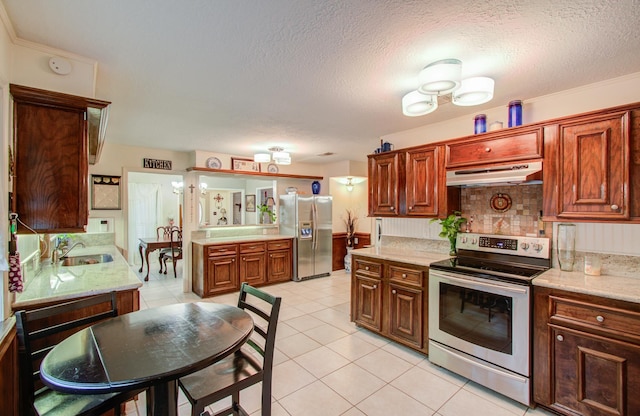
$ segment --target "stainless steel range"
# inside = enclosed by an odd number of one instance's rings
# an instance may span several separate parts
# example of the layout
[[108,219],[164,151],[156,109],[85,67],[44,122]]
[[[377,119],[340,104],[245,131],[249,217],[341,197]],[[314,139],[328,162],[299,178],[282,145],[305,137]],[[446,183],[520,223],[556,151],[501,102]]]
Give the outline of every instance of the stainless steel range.
[[548,238],[460,233],[457,238],[458,257],[430,264],[429,281],[429,358],[431,362],[450,370],[526,405],[530,405],[531,389],[530,378],[531,372],[531,280],[550,268],[550,244]]

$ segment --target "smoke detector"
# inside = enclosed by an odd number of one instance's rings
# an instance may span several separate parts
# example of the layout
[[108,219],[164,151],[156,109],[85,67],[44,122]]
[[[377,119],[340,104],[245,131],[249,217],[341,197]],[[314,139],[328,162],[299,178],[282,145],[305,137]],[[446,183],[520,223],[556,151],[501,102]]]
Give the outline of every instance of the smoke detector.
[[72,66],[70,61],[64,58],[60,57],[52,57],[49,61],[49,66],[52,71],[57,74],[62,75],[68,75],[72,70]]

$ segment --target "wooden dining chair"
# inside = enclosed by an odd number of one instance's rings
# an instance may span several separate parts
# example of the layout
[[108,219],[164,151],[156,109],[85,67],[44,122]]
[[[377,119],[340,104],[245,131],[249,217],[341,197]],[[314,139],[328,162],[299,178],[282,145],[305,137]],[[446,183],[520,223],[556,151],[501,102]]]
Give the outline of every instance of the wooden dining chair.
[[170,233],[170,248],[163,254],[162,259],[164,263],[164,274],[167,274],[167,268],[166,264],[167,260],[171,260],[173,264],[174,278],[177,278],[176,269],[176,264],[178,260],[182,259],[182,229],[175,227]]
[[[160,242],[160,240],[170,240],[170,235],[172,230],[179,227],[171,226],[161,226],[156,229],[157,238]],[[163,259],[164,255],[170,251],[170,248],[163,248],[159,250],[158,259],[160,267],[159,273],[166,273],[166,270],[163,269]]]
[[191,415],[195,416],[200,415],[205,411],[205,407],[220,400],[231,397],[231,405],[223,410],[217,412],[214,416],[231,415],[248,415],[246,411],[240,404],[240,392],[249,386],[262,382],[261,415],[266,416],[271,416],[272,384],[272,370],[276,331],[281,301],[281,297],[275,297],[250,286],[246,282],[241,285],[238,307],[248,311],[254,320],[254,330],[249,340],[240,350],[217,363],[200,371],[179,379],[179,385],[192,406]]
[[22,407],[20,415],[56,416],[81,415],[85,416],[100,415],[112,409],[116,415],[120,415],[121,404],[139,394],[142,390],[128,392],[90,395],[81,395],[60,393],[45,386],[40,379],[40,363],[48,352],[58,343],[72,334],[101,320],[111,317],[117,316],[116,291],[113,292],[42,308],[16,312],[16,323],[19,347],[20,402]]

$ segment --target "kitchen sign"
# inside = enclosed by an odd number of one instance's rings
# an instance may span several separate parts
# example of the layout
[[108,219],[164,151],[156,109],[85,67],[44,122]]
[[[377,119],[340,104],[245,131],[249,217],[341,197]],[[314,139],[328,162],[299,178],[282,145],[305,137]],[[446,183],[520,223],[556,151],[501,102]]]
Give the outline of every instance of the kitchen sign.
[[144,158],[143,161],[143,167],[146,168],[155,169],[168,170],[172,170],[172,161],[170,160],[162,160],[156,159]]

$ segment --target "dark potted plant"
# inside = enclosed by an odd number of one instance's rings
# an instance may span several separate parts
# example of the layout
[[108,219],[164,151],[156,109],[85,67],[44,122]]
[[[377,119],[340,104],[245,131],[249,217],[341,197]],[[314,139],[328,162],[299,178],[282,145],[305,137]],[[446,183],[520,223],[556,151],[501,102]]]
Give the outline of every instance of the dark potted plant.
[[461,224],[465,223],[467,219],[461,216],[461,212],[455,211],[450,215],[443,219],[433,218],[430,222],[432,223],[438,220],[442,228],[441,232],[439,234],[440,237],[449,239],[450,244],[450,249],[449,256],[456,256],[456,239],[459,228]]

